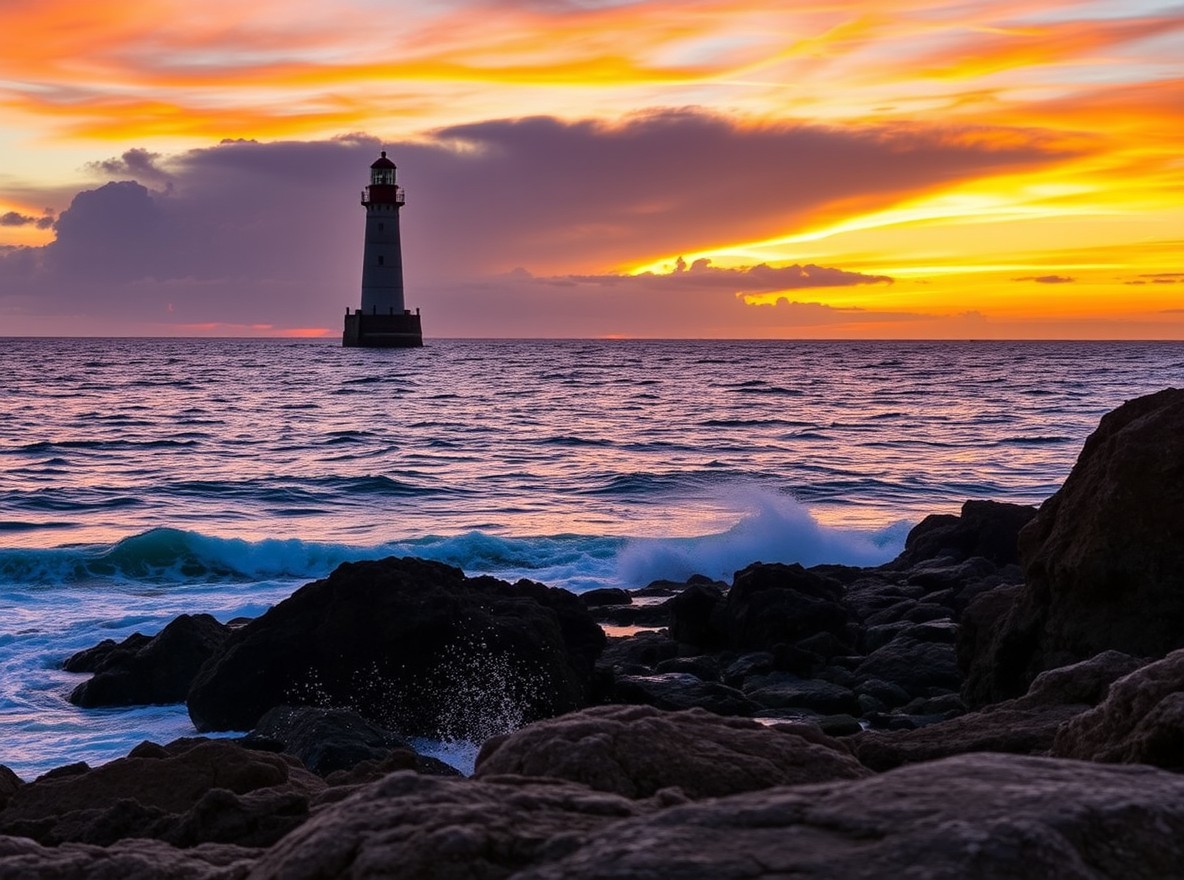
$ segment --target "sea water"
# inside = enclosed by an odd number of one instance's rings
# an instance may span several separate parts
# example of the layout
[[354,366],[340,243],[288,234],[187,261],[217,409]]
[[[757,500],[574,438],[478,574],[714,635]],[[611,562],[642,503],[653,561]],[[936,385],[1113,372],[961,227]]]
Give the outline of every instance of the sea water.
[[[83,677],[60,671],[64,658],[105,638],[156,632],[179,613],[209,612],[222,620],[255,615],[344,561],[395,555],[421,556],[509,579],[525,577],[578,591],[703,574],[724,580],[751,561],[881,563],[898,553],[908,529],[929,513],[955,513],[969,497],[1037,504],[1058,488],[1099,416],[1130,398],[1184,381],[1184,347],[1179,343],[567,341],[432,340],[416,350],[344,349],[335,344],[260,340],[0,339],[0,760],[26,779],[71,760],[96,764],[119,756],[144,739],[163,741],[194,733],[183,706],[77,710],[65,698]],[[460,744],[452,760],[471,761],[471,744]]]

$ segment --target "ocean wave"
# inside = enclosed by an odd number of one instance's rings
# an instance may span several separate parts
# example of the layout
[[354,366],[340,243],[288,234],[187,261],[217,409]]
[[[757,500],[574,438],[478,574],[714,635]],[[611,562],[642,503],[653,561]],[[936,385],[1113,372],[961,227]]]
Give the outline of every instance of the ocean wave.
[[629,584],[643,584],[659,579],[682,581],[697,573],[730,583],[735,572],[754,562],[800,563],[804,566],[831,563],[868,566],[881,564],[894,558],[903,547],[909,524],[902,521],[878,530],[856,530],[828,527],[818,522],[804,506],[788,496],[758,487],[734,487],[724,492],[722,500],[747,510],[746,515],[731,528],[721,533],[686,538],[636,539],[629,542],[618,556],[618,579]]
[[98,584],[167,586],[313,579],[325,576],[341,563],[394,556],[414,556],[454,565],[471,575],[490,574],[510,580],[527,578],[578,592],[602,586],[641,587],[656,579],[681,580],[697,573],[728,580],[734,571],[756,561],[798,562],[808,565],[824,562],[862,565],[884,563],[902,548],[907,523],[867,532],[829,528],[818,523],[805,507],[783,494],[765,488],[719,488],[712,501],[740,512],[740,520],[724,531],[692,537],[642,538],[597,535],[503,536],[477,530],[449,536],[430,535],[373,545],[358,545],[273,538],[252,541],[214,536],[175,528],[156,528],[107,545],[76,545],[45,549],[0,549],[0,581],[2,585],[45,588]]

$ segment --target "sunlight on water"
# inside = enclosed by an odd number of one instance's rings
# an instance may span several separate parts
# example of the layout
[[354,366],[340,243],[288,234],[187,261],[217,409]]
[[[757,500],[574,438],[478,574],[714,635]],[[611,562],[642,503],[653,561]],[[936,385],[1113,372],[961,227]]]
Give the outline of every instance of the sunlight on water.
[[[893,558],[910,526],[929,513],[955,513],[968,497],[1038,504],[1059,486],[1101,415],[1129,398],[1184,381],[1184,346],[1173,343],[957,343],[589,341],[441,341],[399,352],[256,340],[16,339],[0,346],[3,413],[0,436],[0,761],[26,777],[70,760],[106,761],[148,738],[162,741],[193,733],[183,706],[82,712],[65,701],[81,677],[60,671],[64,658],[103,639],[157,631],[179,613],[207,611],[222,619],[258,615],[307,580],[325,576],[342,562],[391,555],[419,556],[512,580],[523,577],[579,591],[705,574],[723,580],[753,561],[877,563]],[[453,764],[471,767],[477,738],[515,725],[512,691],[485,677],[465,697],[475,708],[430,748]]]

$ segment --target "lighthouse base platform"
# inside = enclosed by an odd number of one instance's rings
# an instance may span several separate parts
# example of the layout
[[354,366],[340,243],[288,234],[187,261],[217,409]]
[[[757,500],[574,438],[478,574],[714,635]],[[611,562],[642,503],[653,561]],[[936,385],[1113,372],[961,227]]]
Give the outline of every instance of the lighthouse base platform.
[[399,348],[422,347],[423,341],[420,316],[418,310],[414,313],[406,311],[401,314],[368,314],[358,311],[346,313],[342,341],[343,347],[364,347]]

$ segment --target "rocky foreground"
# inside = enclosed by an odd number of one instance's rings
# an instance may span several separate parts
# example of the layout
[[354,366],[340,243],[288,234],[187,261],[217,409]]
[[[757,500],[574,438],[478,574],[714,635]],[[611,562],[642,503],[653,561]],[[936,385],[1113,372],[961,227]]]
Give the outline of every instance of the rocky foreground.
[[[899,559],[878,568],[753,564],[725,585],[704,579],[574,595],[527,581],[511,584],[413,558],[351,564],[302,589],[258,619],[230,628],[205,615],[183,615],[157,635],[103,643],[66,660],[66,669],[93,674],[69,698],[82,707],[186,701],[198,731],[251,730],[247,737],[147,743],[105,766],[66,765],[27,784],[0,766],[0,877],[105,878],[711,878],[1184,878],[1184,391],[1170,389],[1126,404],[1103,418],[1062,489],[1037,509],[982,501],[967,502],[960,516],[930,516],[913,530]],[[405,736],[462,737],[484,742],[472,779],[414,751]],[[628,627],[631,635],[606,638],[603,627]]]

